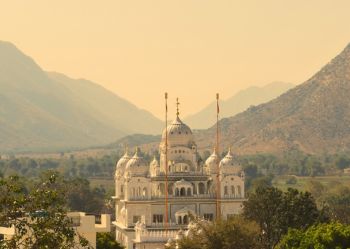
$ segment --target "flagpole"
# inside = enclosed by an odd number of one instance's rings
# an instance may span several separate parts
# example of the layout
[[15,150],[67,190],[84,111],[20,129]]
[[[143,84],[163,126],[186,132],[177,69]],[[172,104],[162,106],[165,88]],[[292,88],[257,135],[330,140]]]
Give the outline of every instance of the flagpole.
[[220,163],[219,157],[220,159],[219,142],[219,111],[220,113],[219,106],[219,93],[217,93],[216,96],[216,102],[217,106],[216,115],[216,152],[218,157],[217,160],[217,183],[216,203],[216,207],[217,219],[220,219],[221,215],[221,204],[220,200],[221,196],[221,191],[220,174],[219,161]]
[[168,140],[167,123],[167,118],[168,108],[167,103],[168,95],[166,91],[165,96],[165,230],[167,233],[168,227]]

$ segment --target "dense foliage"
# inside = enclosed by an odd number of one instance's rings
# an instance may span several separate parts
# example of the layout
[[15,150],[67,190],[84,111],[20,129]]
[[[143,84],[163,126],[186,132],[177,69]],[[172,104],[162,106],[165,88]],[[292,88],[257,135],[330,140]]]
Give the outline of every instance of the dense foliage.
[[329,214],[332,219],[345,224],[350,224],[350,187],[346,186],[339,182],[333,182],[330,187],[316,181],[309,181],[307,188],[312,194],[315,198],[317,202],[319,207],[323,207],[327,209]]
[[[34,182],[32,188],[27,188],[18,176],[0,179],[0,225],[8,227],[14,227],[16,231],[15,235],[10,239],[1,241],[1,248],[31,248],[35,249],[44,248],[74,248],[78,246],[88,247],[87,241],[78,234],[76,232],[71,225],[71,220],[67,217],[66,194],[66,189],[56,172],[48,172],[42,174],[39,181]],[[79,243],[76,242],[75,237],[80,237]]]
[[315,202],[310,193],[306,192],[300,192],[295,189],[289,189],[285,192],[273,187],[267,187],[265,188],[258,188],[254,193],[250,193],[246,202],[244,202],[243,212],[243,216],[247,219],[255,221],[259,225],[262,232],[261,235],[261,243],[266,248],[273,248],[280,240],[283,235],[286,234],[289,228],[298,228],[303,229],[308,227],[318,221],[324,218],[322,212],[318,210]]
[[99,249],[123,249],[124,247],[119,244],[121,243],[118,243],[112,233],[107,233],[97,233],[96,244],[96,248]]
[[187,236],[183,236],[178,242],[176,247],[175,241],[171,242],[166,248],[171,249],[229,249],[233,248],[248,249],[260,248],[258,238],[260,231],[256,223],[249,221],[237,216],[238,217],[232,217],[227,220],[219,220],[214,222],[210,222],[198,219],[194,219],[191,223]]
[[350,167],[350,157],[348,153],[335,154],[329,155],[331,154],[311,155],[295,150],[291,150],[281,155],[277,156],[272,154],[264,154],[246,155],[238,157],[246,172],[250,176],[256,176],[260,172],[267,174],[282,175],[313,176],[326,175],[326,174],[339,172],[345,168]]
[[289,230],[288,234],[283,238],[277,247],[277,249],[308,249],[312,248],[323,249],[345,249],[350,248],[350,226],[339,223],[321,224],[315,225],[311,227],[306,230],[300,229],[293,229]]

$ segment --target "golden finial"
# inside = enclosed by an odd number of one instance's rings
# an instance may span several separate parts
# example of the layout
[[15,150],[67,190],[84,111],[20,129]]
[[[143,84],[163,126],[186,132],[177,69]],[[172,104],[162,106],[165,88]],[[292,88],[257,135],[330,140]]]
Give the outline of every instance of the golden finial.
[[177,117],[178,117],[180,113],[179,112],[179,107],[180,103],[179,102],[179,98],[176,99],[177,113],[176,112]]

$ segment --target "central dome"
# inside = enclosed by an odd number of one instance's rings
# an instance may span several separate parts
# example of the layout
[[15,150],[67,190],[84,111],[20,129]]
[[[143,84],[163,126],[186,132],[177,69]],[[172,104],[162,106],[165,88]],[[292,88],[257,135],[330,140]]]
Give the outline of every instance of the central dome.
[[188,146],[193,144],[193,135],[191,130],[190,127],[183,123],[178,116],[177,116],[175,120],[169,125],[166,127],[168,128],[163,131],[162,138],[163,145],[165,142],[166,133],[168,137],[168,145],[171,146],[177,146],[181,145],[184,146]]

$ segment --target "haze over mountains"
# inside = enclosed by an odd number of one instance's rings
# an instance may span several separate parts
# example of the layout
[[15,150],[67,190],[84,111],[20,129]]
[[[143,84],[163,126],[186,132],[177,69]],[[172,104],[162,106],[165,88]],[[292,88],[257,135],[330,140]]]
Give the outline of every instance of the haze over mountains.
[[[221,139],[223,147],[233,146],[235,152],[244,154],[260,152],[270,152],[277,153],[292,149],[297,149],[309,153],[332,153],[342,151],[349,151],[350,145],[350,43],[342,52],[310,79],[270,102],[251,108],[233,117],[220,120]],[[196,133],[200,147],[205,148],[212,147],[215,135],[215,127]]]
[[100,86],[87,80],[73,80],[61,74],[45,72],[29,57],[24,54],[10,43],[0,41],[0,151],[36,150],[59,149],[73,147],[85,147],[110,143],[127,134],[137,133],[156,134],[162,129],[162,123],[150,113],[137,107]]
[[[256,105],[264,103],[277,97],[288,90],[295,86],[291,83],[279,82],[274,82],[261,87],[253,86],[243,90],[239,91],[238,93],[226,100],[220,100],[220,118],[230,117],[235,115],[245,110],[252,105]],[[206,129],[210,127],[216,123],[216,102],[214,101],[202,110],[195,114],[188,116],[184,120],[191,128],[198,129]]]
[[[62,74],[43,71],[32,59],[21,52],[11,43],[0,42],[0,152],[59,150],[111,144],[118,140],[118,144],[128,143],[128,138],[135,144],[157,140],[157,136],[136,135],[117,140],[125,136],[136,133],[147,134],[160,134],[163,128],[163,123],[148,112],[137,107],[100,86],[90,81],[72,79]],[[309,153],[331,153],[350,150],[350,43],[342,52],[310,79],[269,102],[256,106],[252,106],[277,96],[292,86],[287,83],[274,83],[260,89],[253,87],[239,93],[228,100],[221,103],[221,116],[232,115],[249,107],[247,110],[229,118],[221,119],[220,124],[222,149],[232,145],[235,153],[246,154],[261,152],[278,153],[292,149],[296,149]],[[184,121],[195,128],[215,123],[215,104],[213,103],[202,111]],[[215,126],[209,129],[196,131],[195,135],[200,149],[211,149],[215,140]]]

